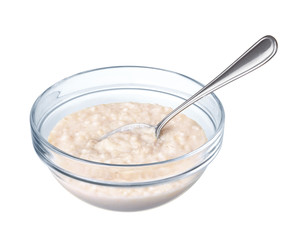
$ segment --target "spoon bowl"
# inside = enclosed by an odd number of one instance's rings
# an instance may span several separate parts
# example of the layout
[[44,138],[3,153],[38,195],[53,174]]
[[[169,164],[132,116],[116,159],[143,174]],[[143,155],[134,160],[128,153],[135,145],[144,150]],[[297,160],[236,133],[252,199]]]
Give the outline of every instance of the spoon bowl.
[[135,124],[130,124],[122,126],[109,132],[100,138],[99,141],[101,141],[111,136],[112,135],[113,135],[120,132],[130,131],[134,129],[143,128],[152,128],[156,129],[156,126],[148,124],[142,123],[133,123]]

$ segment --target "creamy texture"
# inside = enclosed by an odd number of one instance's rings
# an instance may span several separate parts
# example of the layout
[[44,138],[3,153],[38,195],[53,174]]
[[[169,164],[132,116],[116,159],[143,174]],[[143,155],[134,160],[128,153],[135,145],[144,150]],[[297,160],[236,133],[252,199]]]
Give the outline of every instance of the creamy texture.
[[[54,127],[49,136],[48,141],[56,147],[73,156],[92,161],[88,163],[69,158],[56,154],[54,160],[57,165],[72,174],[90,179],[116,183],[127,182],[142,182],[165,179],[181,174],[193,168],[201,162],[200,156],[196,155],[183,158],[178,161],[170,161],[166,163],[149,165],[150,166],[122,167],[99,165],[91,162],[96,162],[114,164],[139,164],[160,162],[181,156],[194,150],[204,144],[207,140],[203,130],[196,122],[182,114],[176,115],[164,128],[159,139],[155,139],[154,129],[148,128],[139,129],[115,134],[104,140],[98,142],[99,138],[108,132],[124,125],[134,123],[143,123],[155,125],[173,109],[155,104],[135,103],[112,103],[95,106],[78,111],[65,117]],[[184,191],[202,174],[203,170],[196,174],[171,182],[141,187],[109,187],[83,182],[61,175],[57,178],[65,188],[84,200],[97,206],[117,210],[139,210],[162,204],[179,195]]]
[[67,116],[59,122],[51,132],[48,141],[58,148],[74,156],[85,159],[105,163],[136,164],[156,162],[178,157],[194,150],[206,142],[206,137],[203,130],[196,122],[182,114],[178,115],[174,118],[165,126],[158,141],[155,137],[153,128],[145,128],[128,131],[115,134],[99,142],[98,140],[101,136],[110,131],[127,124],[136,123],[145,123],[155,125],[166,115],[172,110],[166,107],[155,104],[131,103],[113,103],[95,106],[79,111]]

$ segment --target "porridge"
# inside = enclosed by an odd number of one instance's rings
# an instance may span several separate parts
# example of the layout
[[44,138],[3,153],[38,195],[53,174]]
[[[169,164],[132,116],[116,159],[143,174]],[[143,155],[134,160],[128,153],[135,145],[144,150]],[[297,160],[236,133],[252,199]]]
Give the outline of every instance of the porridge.
[[178,157],[191,151],[204,144],[207,140],[201,127],[193,120],[182,114],[178,115],[174,118],[165,126],[159,139],[157,140],[154,134],[154,129],[148,128],[136,129],[115,134],[99,142],[98,139],[106,133],[124,125],[132,123],[145,123],[155,125],[173,109],[154,104],[128,103],[113,103],[95,106],[76,112],[63,118],[50,133],[49,142],[58,148],[74,156],[85,159],[100,162],[116,164],[138,164],[156,162]]
[[[143,165],[150,163],[156,163],[175,158],[192,151],[204,144],[207,140],[203,129],[193,120],[180,113],[163,128],[160,138],[156,139],[153,128],[141,128],[115,134],[99,142],[99,138],[108,132],[124,125],[134,123],[143,123],[155,125],[173,109],[156,104],[130,103],[115,103],[98,105],[75,112],[63,118],[54,128],[47,139],[54,146],[73,156],[83,159],[89,160],[87,163],[56,155],[55,163],[73,174],[102,181],[113,182],[141,182],[164,179],[180,174],[198,165],[200,161],[199,157],[190,156],[177,161],[170,161],[164,164]],[[134,188],[111,188],[99,185],[93,185],[70,178],[63,179],[62,185],[79,197],[97,206],[118,210],[136,210],[141,209],[145,206],[158,205],[178,195],[189,187],[195,181],[192,179],[200,176],[189,176],[174,182],[144,187]],[[94,162],[114,164],[137,165],[144,164],[140,167],[136,166],[127,168],[119,166],[110,167],[109,165],[94,164]]]

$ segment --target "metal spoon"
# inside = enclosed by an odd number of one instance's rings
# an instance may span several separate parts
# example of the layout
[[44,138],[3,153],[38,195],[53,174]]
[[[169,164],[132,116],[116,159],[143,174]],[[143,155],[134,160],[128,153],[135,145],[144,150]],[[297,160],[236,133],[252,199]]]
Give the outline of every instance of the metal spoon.
[[140,123],[125,125],[110,132],[101,137],[99,140],[100,141],[116,133],[125,131],[129,131],[136,128],[154,128],[155,132],[156,138],[158,138],[163,127],[174,117],[179,113],[197,101],[210,93],[243,76],[251,72],[264,64],[270,60],[275,54],[277,50],[277,42],[274,37],[270,36],[265,36],[258,41],[243,54],[234,62],[214,79],[199,91],[192,96],[175,109],[165,117],[155,126],[147,124]]

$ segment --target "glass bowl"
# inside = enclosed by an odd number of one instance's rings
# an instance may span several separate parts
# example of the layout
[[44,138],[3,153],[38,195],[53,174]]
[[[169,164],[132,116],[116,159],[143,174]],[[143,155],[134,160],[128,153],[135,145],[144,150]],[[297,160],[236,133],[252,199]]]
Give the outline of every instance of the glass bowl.
[[[161,69],[135,66],[118,66],[91,70],[74,75],[58,82],[49,88],[37,98],[31,109],[30,120],[33,144],[36,152],[40,158],[48,167],[60,184],[77,197],[89,203],[102,208],[121,211],[134,211],[147,209],[161,205],[179,196],[193,185],[200,177],[219,151],[222,143],[224,127],[224,110],[218,98],[212,93],[186,109],[183,113],[197,122],[204,130],[208,140],[203,146],[176,158],[154,163],[128,165],[100,163],[74,157],[50,144],[47,139],[51,130],[63,117],[77,111],[94,105],[119,102],[153,103],[174,108],[199,90],[203,85],[195,80],[181,74]],[[117,181],[113,177],[117,173]]]

